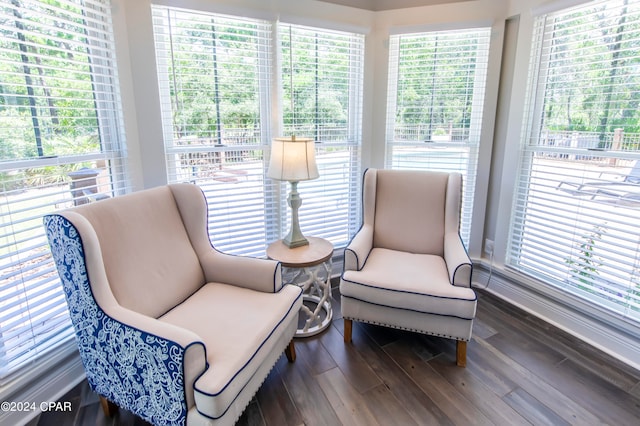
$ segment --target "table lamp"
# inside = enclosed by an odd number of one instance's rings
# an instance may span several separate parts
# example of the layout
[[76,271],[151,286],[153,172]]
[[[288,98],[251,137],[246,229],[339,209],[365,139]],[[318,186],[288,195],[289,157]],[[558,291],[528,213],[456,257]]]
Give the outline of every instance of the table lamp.
[[297,185],[299,181],[315,179],[319,177],[318,171],[315,159],[315,144],[312,139],[292,137],[288,138],[273,138],[270,161],[267,176],[273,179],[283,181],[289,181],[291,185],[291,190],[288,196],[287,200],[292,212],[291,217],[291,227],[287,235],[282,242],[290,248],[300,247],[309,244],[308,240],[304,237],[300,229],[298,215],[298,210],[303,202],[297,190]]

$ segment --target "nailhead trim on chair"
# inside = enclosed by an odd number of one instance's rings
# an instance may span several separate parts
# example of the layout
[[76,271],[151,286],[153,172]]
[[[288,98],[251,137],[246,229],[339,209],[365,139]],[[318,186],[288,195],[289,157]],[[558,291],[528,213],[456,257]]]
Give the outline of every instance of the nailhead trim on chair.
[[[196,408],[199,414],[205,417],[213,420],[217,420],[223,418],[228,412],[240,395],[242,393],[238,393],[227,409],[218,417],[213,417],[206,414]],[[239,413],[233,421],[233,423],[237,422],[237,421],[241,416],[244,411],[251,402],[253,398],[249,398],[246,403],[241,407],[242,409],[236,411]],[[259,389],[267,378],[269,374],[267,374],[262,380],[259,387]],[[270,367],[269,373],[273,370],[277,362]],[[282,356],[282,354],[276,359],[279,360]],[[284,346],[281,351],[284,352]]]
[[[289,317],[292,312],[292,310],[296,303],[296,301],[302,298],[302,289],[298,287],[299,295],[292,303],[288,311],[259,346],[250,358],[235,374],[219,392],[212,394],[205,392],[197,387],[197,384],[194,384],[194,389],[202,395],[213,397],[218,396],[224,392],[227,388],[236,378],[253,360],[260,350],[273,335],[276,329],[282,325],[285,320]],[[216,417],[209,415],[198,409],[199,414],[211,419],[218,419],[224,417],[224,416],[235,401],[242,392],[241,389],[236,395],[233,400],[221,415]],[[287,341],[285,345],[280,349],[281,355],[290,341]],[[295,314],[297,318],[297,312]],[[276,365],[274,364],[271,368]]]
[[446,338],[448,339],[466,341],[468,342],[472,339],[462,339],[458,337],[438,333],[428,332],[421,330],[403,327],[388,324],[369,320],[347,317],[342,318],[358,322],[367,323],[380,326],[408,331],[415,332],[422,334],[429,335]]

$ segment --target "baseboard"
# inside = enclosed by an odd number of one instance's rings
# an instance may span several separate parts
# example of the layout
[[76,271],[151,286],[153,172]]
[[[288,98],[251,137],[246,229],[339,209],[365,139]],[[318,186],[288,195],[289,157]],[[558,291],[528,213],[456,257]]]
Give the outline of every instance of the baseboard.
[[[4,399],[3,402],[15,403],[13,410],[0,410],[0,425],[25,425],[36,417],[43,411],[48,409],[65,410],[70,406],[49,407],[49,403],[58,401],[64,403],[61,398],[82,381],[85,377],[85,372],[77,351],[44,373]],[[75,411],[79,407],[70,407]]]
[[632,333],[570,308],[566,305],[537,291],[532,287],[505,274],[490,272],[482,266],[478,268],[474,266],[474,286],[484,288],[489,283],[486,291],[582,340],[626,364],[640,371],[640,339]]

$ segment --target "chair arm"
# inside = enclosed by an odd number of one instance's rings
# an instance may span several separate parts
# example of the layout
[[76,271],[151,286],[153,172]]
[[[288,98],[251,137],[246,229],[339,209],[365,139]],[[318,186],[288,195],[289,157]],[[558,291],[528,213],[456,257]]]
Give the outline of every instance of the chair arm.
[[219,282],[265,292],[277,292],[282,288],[281,267],[277,261],[232,255],[221,252],[212,247],[207,230],[208,217],[206,199],[201,188],[192,184],[171,184],[170,188],[175,198],[186,229],[194,249],[198,255],[207,282]]
[[444,259],[446,263],[449,275],[450,283],[455,286],[471,288],[472,262],[458,233],[449,233],[445,235],[444,244]]
[[94,390],[119,406],[135,413],[152,423],[172,422],[181,423],[194,403],[194,383],[208,367],[206,357],[206,348],[200,337],[192,331],[129,310],[118,305],[110,308],[97,316],[97,327],[77,333],[80,352],[88,380]]
[[345,249],[344,256],[344,264],[343,269],[344,271],[351,270],[360,270],[364,265],[373,246],[373,228],[369,225],[363,225],[363,227],[359,230]]
[[207,282],[218,282],[270,293],[278,292],[282,287],[281,265],[279,261],[226,254],[213,249],[200,258],[201,263]]

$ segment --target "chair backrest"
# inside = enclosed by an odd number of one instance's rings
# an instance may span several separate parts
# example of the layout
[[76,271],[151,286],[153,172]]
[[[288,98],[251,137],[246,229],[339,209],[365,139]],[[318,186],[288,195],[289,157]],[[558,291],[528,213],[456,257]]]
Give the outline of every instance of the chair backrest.
[[[78,227],[84,244],[85,238],[97,238],[101,253],[101,257],[110,290],[119,304],[134,311],[157,318],[182,302],[201,287],[205,280],[198,256],[192,245],[177,203],[170,186],[162,186],[77,207],[59,213]],[[201,206],[206,210],[206,202],[190,204],[190,208]],[[206,228],[203,223],[201,232],[206,234]],[[86,220],[90,226],[86,222],[79,226],[75,224]],[[204,197],[198,189],[196,196]],[[91,268],[87,269],[91,282]]]
[[[368,169],[365,175],[363,192],[364,196],[365,222],[370,221],[374,229],[373,247],[384,248],[422,254],[444,255],[444,237],[446,232],[457,232],[459,227],[462,177],[459,173],[452,173],[428,171],[388,170]],[[375,201],[370,200],[373,196]]]

